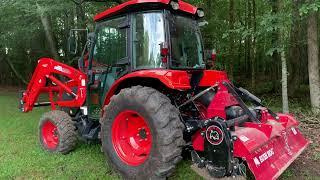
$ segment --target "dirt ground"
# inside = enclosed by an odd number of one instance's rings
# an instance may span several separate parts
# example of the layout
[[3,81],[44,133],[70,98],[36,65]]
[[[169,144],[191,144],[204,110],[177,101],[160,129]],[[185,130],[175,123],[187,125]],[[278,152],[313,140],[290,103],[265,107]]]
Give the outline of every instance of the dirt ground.
[[320,129],[320,125],[319,123],[320,119],[320,115],[317,116],[309,114],[299,113],[295,113],[296,117],[297,116],[301,123],[300,128],[302,132],[311,142],[308,148],[293,163],[290,167],[290,171],[287,171],[287,176],[292,178],[293,179],[320,179]]

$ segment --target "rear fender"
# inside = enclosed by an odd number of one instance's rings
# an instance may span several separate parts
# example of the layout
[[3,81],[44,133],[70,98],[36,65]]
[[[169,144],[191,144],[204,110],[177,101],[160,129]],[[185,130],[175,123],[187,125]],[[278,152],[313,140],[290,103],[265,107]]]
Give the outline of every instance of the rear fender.
[[129,81],[137,81],[137,84],[143,85],[143,82],[138,82],[140,77],[141,80],[146,78],[158,80],[169,89],[182,90],[187,90],[191,88],[188,75],[186,71],[170,70],[139,70],[141,71],[136,71],[128,74],[122,77],[115,81],[105,96],[104,105],[106,105],[110,102],[110,98],[115,94],[119,92],[121,86],[122,87],[126,87],[126,83]]
[[203,70],[203,75],[201,80],[200,81],[199,86],[202,87],[208,87],[216,85],[218,85],[219,82],[223,82],[224,81],[229,82],[229,80],[227,76],[226,72],[222,71],[212,70],[205,70],[204,72]]
[[[190,79],[191,75],[188,71],[184,70],[177,70],[157,69],[150,70],[143,70],[135,71],[126,75],[122,77],[116,81],[114,83],[105,96],[104,105],[107,105],[109,102],[111,97],[119,91],[120,85],[124,83],[128,80],[135,80],[138,78],[149,78],[158,80],[168,88],[170,89],[179,90],[184,91],[182,90],[187,90],[191,88],[190,83]],[[227,75],[224,71],[208,70],[203,70],[203,74],[198,86],[201,87],[208,87],[213,86],[223,81],[229,81]],[[143,85],[143,82],[138,82],[142,85]]]

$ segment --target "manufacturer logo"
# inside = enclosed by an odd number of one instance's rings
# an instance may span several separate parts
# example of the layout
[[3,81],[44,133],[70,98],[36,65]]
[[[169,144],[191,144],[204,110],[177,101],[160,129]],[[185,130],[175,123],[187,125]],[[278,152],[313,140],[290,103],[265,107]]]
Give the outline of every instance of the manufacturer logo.
[[206,137],[210,144],[211,143],[213,145],[218,145],[223,141],[224,135],[223,131],[217,126],[213,125],[211,126],[209,126],[206,131]]
[[63,70],[62,66],[54,66],[54,69],[58,71],[63,72]]
[[61,72],[68,74],[71,74],[69,70],[65,68],[61,67],[63,66],[58,65],[53,67],[55,68],[54,69]]
[[254,159],[253,159],[255,164],[258,165],[262,164],[262,163],[274,155],[274,151],[272,147],[270,150],[269,148],[269,150],[265,152],[261,155],[258,157],[254,157]]

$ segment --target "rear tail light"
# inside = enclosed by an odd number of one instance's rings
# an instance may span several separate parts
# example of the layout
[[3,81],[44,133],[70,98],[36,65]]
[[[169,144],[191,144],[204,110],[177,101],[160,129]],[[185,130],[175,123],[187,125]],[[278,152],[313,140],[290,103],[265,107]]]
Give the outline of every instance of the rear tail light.
[[168,62],[168,58],[169,50],[168,48],[161,48],[161,55],[162,59],[161,57],[162,63],[167,63]]

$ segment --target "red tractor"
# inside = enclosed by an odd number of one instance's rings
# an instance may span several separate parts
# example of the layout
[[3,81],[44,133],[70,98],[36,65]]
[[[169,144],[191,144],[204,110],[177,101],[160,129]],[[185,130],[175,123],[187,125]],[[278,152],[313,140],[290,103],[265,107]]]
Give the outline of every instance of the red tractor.
[[[298,130],[298,122],[292,115],[275,113],[261,104],[261,100],[246,90],[235,86],[229,81],[225,72],[205,69],[206,60],[199,28],[199,23],[204,15],[203,10],[180,0],[131,0],[101,13],[95,16],[96,27],[95,32],[89,35],[83,55],[79,60],[77,69],[48,58],[40,59],[31,80],[20,101],[22,112],[28,112],[38,106],[51,106],[52,110],[43,115],[39,124],[39,137],[42,148],[50,152],[66,154],[75,148],[78,138],[88,141],[101,141],[103,151],[108,162],[126,179],[164,179],[172,174],[177,164],[182,158],[182,151],[189,153],[196,167],[205,169],[211,177],[245,176],[247,166],[256,179],[276,179],[301,153],[309,143]],[[48,93],[49,102],[38,102],[38,98],[41,93]]]

